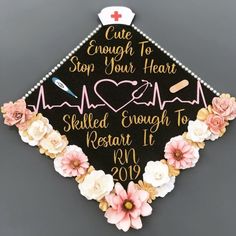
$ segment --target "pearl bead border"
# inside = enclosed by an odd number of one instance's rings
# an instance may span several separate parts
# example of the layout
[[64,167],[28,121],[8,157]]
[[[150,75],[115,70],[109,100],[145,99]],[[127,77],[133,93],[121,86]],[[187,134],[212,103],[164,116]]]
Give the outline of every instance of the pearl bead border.
[[153,44],[160,50],[169,57],[177,64],[188,73],[203,84],[205,86],[218,96],[220,96],[220,93],[211,86],[197,75],[186,66],[182,63],[175,57],[170,53],[162,47],[156,42],[148,36],[141,30],[136,26],[133,23],[132,26],[136,31],[142,35]]
[[[93,31],[72,50],[49,72],[34,86],[21,98],[25,99],[30,95],[39,87],[56,71],[79,49],[102,27],[102,24],[99,24]],[[205,86],[218,96],[221,94],[217,91],[211,86],[203,80],[186,66],[170,53],[162,47],[156,42],[148,36],[141,30],[136,26],[132,23],[132,27],[138,32],[142,35],[153,44],[160,50],[173,60],[177,64],[188,73],[199,81]]]
[[72,50],[56,65],[53,69],[49,72],[34,86],[21,98],[24,99],[25,99],[35,91],[39,87],[56,71],[71,57],[74,53],[78,50],[98,31],[102,26],[102,24],[99,24],[93,31]]

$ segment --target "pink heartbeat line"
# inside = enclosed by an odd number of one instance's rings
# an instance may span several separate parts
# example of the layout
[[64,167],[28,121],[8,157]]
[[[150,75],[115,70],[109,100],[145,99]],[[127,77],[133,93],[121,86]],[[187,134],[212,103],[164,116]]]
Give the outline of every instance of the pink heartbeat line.
[[[81,100],[81,104],[73,105],[72,105],[67,102],[63,102],[62,104],[58,104],[52,105],[46,104],[45,93],[43,85],[41,85],[38,95],[37,104],[35,105],[29,105],[27,106],[32,107],[35,112],[38,112],[41,105],[44,110],[47,109],[52,110],[50,109],[59,108],[65,106],[67,106],[73,108],[77,108],[80,114],[83,114],[85,106],[85,104],[88,109],[95,109],[98,107],[104,106],[108,105],[104,103],[98,104],[94,104],[90,103],[89,96],[88,94],[86,85],[83,85]],[[170,100],[162,101],[160,93],[160,90],[157,82],[156,81],[154,86],[153,93],[153,97],[152,101],[146,102],[144,102],[132,101],[137,105],[156,106],[157,100],[161,110],[163,110],[165,107],[167,103],[173,103],[176,101],[178,101],[182,103],[188,103],[192,105],[196,104],[200,104],[200,98],[202,98],[205,107],[207,107],[207,105],[202,87],[200,82],[198,80],[197,85],[197,93],[196,97],[197,98],[192,101],[184,100],[182,100],[178,97],[173,98],[175,99]],[[118,112],[119,110],[120,109],[116,110],[112,109],[114,112]],[[139,96],[138,99],[140,98]]]
[[90,104],[89,98],[86,86],[84,84],[82,91],[81,105],[72,105],[67,102],[63,102],[62,104],[54,105],[49,106],[51,105],[46,104],[45,96],[44,87],[41,85],[38,96],[38,98],[36,106],[34,105],[28,105],[28,106],[33,108],[35,112],[38,112],[42,101],[42,107],[44,110],[47,109],[59,108],[65,106],[71,107],[73,108],[77,108],[81,115],[82,113],[83,115],[85,104],[85,102],[88,109],[94,108],[92,109],[95,109],[101,106],[105,106],[105,104],[101,104],[93,105],[95,104]]
[[139,105],[154,106],[156,105],[156,101],[158,100],[159,106],[162,111],[165,107],[167,103],[173,103],[176,101],[178,101],[182,103],[188,103],[192,105],[201,103],[200,102],[200,98],[202,98],[203,102],[205,107],[207,107],[207,104],[202,87],[200,82],[198,80],[197,85],[197,95],[195,100],[191,101],[186,100],[182,100],[178,97],[175,97],[175,98],[171,100],[167,100],[162,102],[160,92],[160,90],[157,82],[155,83],[153,93],[153,97],[152,101],[146,102],[140,102],[134,101],[135,104]]

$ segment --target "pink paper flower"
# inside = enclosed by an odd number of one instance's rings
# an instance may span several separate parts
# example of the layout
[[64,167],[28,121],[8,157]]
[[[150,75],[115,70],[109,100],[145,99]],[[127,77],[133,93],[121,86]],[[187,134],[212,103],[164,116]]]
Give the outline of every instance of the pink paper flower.
[[108,209],[105,214],[105,216],[107,219],[108,223],[115,224],[119,230],[128,231],[130,227],[135,228],[133,229],[138,229],[142,228],[142,222],[140,216],[147,216],[151,214],[152,210],[151,206],[147,202],[149,195],[146,191],[142,190],[138,190],[136,186],[133,182],[129,182],[127,193],[124,189],[120,183],[116,183],[114,188],[115,192],[110,194],[105,197],[110,207]]
[[4,119],[4,123],[9,126],[11,126],[15,125],[21,130],[23,130],[27,128],[27,121],[31,119],[35,114],[28,109],[26,108],[26,104],[24,99],[19,99],[14,103],[12,102],[6,103],[1,107],[1,111],[3,114]]
[[69,145],[71,146],[67,146],[64,154],[54,159],[54,166],[56,171],[60,174],[65,177],[72,177],[84,175],[89,166],[88,160],[87,156],[83,153],[82,149],[78,147],[75,145]]
[[225,121],[224,117],[216,114],[209,114],[207,118],[206,123],[207,124],[209,129],[214,135],[221,136],[225,133],[226,129],[227,128],[225,128],[228,123]]
[[174,166],[177,169],[184,169],[194,167],[197,162],[199,158],[199,149],[194,147],[187,142],[182,136],[178,136],[173,138],[166,144],[165,149],[165,157],[170,165]]
[[212,105],[212,109],[214,113],[222,116],[227,120],[232,120],[236,118],[236,101],[234,97],[232,97],[228,94],[223,94],[219,97],[217,97],[213,98]]

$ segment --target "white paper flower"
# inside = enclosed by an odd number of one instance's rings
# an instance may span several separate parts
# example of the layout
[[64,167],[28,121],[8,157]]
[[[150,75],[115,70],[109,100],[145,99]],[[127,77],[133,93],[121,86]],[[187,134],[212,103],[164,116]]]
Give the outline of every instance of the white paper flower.
[[214,141],[218,139],[220,136],[216,134],[211,133],[211,134],[208,138],[208,140]]
[[44,117],[40,114],[37,115],[37,116],[28,127],[25,131],[19,130],[19,134],[20,134],[22,140],[32,146],[34,146],[38,145],[41,139],[48,133],[52,130],[52,126],[49,123],[48,119]]
[[146,166],[145,169],[145,171],[143,175],[143,180],[148,183],[155,187],[159,187],[166,183],[168,183],[170,179],[169,174],[168,166],[160,161],[149,161]]
[[84,196],[89,200],[96,200],[98,201],[111,192],[114,186],[113,178],[112,175],[108,174],[105,174],[104,171],[100,170],[97,171],[95,170],[93,171],[85,177],[84,181],[78,186],[81,193]]
[[162,197],[162,198],[166,196],[166,194],[170,192],[174,189],[175,178],[176,177],[172,176],[169,181],[170,182],[168,182],[165,184],[157,188],[157,197]]
[[39,143],[40,152],[41,154],[45,154],[53,158],[57,157],[60,153],[61,154],[68,144],[68,141],[65,135],[61,135],[58,131],[54,130],[53,130],[43,138]]
[[202,142],[207,139],[208,139],[211,134],[206,123],[202,121],[198,120],[192,121],[190,120],[188,125],[188,129],[187,138],[193,141],[194,142]]

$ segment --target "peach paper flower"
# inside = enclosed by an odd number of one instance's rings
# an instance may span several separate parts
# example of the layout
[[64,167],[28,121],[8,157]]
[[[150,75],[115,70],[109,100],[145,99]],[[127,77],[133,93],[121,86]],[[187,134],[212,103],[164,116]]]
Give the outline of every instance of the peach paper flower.
[[37,116],[36,116],[29,121],[31,122],[28,122],[28,126],[26,130],[19,130],[19,133],[23,142],[25,142],[32,146],[36,146],[39,144],[40,140],[42,140],[44,136],[52,131],[52,127],[49,123],[48,119],[42,116],[42,114],[38,113]]
[[142,222],[140,216],[147,216],[151,214],[152,210],[151,206],[147,203],[149,196],[148,192],[143,190],[139,190],[133,182],[129,182],[127,193],[120,183],[115,184],[114,192],[106,196],[106,200],[110,206],[104,215],[107,219],[108,223],[115,224],[119,230],[128,231],[130,227],[136,229],[142,228]]
[[213,98],[212,105],[212,109],[214,113],[222,116],[227,120],[232,120],[236,118],[236,99],[228,94],[223,94],[219,97],[217,97]]
[[165,155],[164,155],[167,160],[168,164],[173,166],[177,169],[184,169],[194,167],[197,162],[199,158],[199,149],[191,145],[181,136],[178,136],[173,138],[166,144],[165,149]]
[[89,166],[88,159],[86,155],[83,152],[81,148],[75,145],[71,145],[66,147],[65,151],[62,156],[60,156],[54,159],[54,167],[56,171],[64,177],[72,177],[84,175]]
[[41,154],[44,154],[52,158],[56,158],[58,155],[62,153],[68,144],[68,141],[65,135],[61,135],[58,131],[54,130],[53,130],[42,139],[39,143],[39,149]]
[[224,117],[216,114],[209,114],[207,118],[206,123],[207,124],[209,129],[213,134],[219,136],[217,137],[221,137],[225,132],[226,130],[225,126],[229,124],[225,121]]
[[9,126],[11,126],[15,125],[21,130],[23,130],[27,128],[27,121],[31,119],[35,114],[28,109],[26,107],[26,103],[24,99],[19,99],[14,103],[12,102],[6,103],[1,107],[1,111],[3,114],[4,119],[4,123]]

